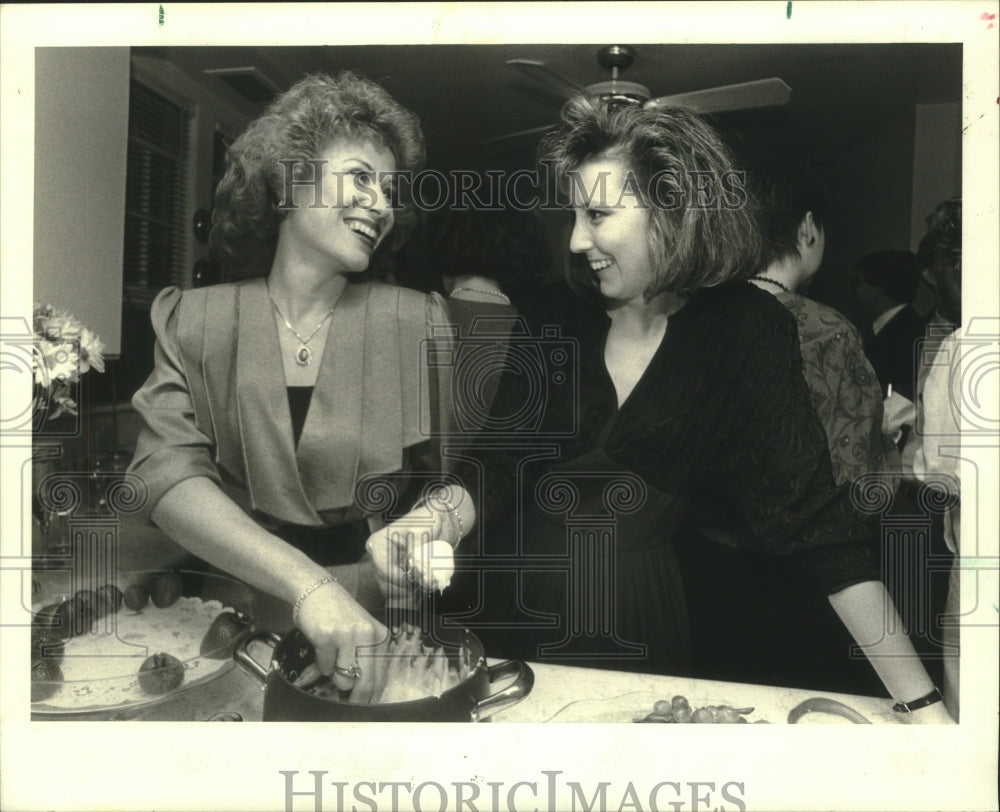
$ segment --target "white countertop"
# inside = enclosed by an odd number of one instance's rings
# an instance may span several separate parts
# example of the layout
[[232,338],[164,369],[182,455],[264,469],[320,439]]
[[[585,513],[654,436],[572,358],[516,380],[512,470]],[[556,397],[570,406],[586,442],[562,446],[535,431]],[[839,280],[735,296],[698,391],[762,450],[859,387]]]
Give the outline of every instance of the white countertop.
[[[772,723],[786,723],[789,712],[804,700],[818,696],[835,699],[853,708],[875,724],[900,724],[891,709],[891,701],[886,699],[795,689],[603,670],[531,663],[535,676],[534,686],[530,694],[518,703],[495,713],[491,720],[498,723],[519,722],[629,722],[652,711],[653,703],[661,698],[670,701],[674,695],[685,695],[693,709],[709,705],[728,705],[736,708],[753,707],[754,711],[746,716],[748,722],[763,720]],[[799,723],[834,723],[851,724],[845,718],[812,713],[803,717]]]

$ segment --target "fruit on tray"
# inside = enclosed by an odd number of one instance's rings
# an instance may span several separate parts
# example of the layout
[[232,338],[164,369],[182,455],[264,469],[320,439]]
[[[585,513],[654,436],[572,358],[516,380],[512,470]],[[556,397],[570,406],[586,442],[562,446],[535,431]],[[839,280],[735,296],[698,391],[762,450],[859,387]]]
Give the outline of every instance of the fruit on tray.
[[132,611],[141,611],[147,604],[150,598],[149,591],[141,585],[137,584],[133,584],[126,589],[123,595],[123,601],[125,606]]
[[78,594],[61,603],[56,607],[55,614],[56,620],[54,625],[64,636],[69,637],[86,634],[92,627],[93,615],[87,598]]
[[[677,694],[670,702],[661,699],[655,703],[651,713],[641,717],[633,718],[634,722],[647,723],[688,723],[731,724],[747,723],[746,716],[754,711],[753,707],[735,708],[727,705],[707,706],[693,710],[686,697]],[[767,723],[763,719],[755,723]]]
[[34,626],[31,631],[31,654],[32,662],[37,659],[48,659],[58,663],[64,656],[66,640],[58,630],[51,627],[41,626]]
[[114,614],[118,612],[122,606],[123,602],[123,594],[121,590],[113,584],[105,584],[96,590],[98,601],[102,614]]
[[246,616],[241,613],[229,611],[218,614],[202,640],[200,646],[200,654],[211,659],[227,659],[231,657],[236,644],[239,640],[250,628],[250,624]]
[[47,699],[58,691],[64,678],[62,671],[54,659],[46,657],[33,660],[31,667],[31,702],[38,702]]
[[185,676],[184,667],[180,660],[170,654],[159,652],[147,658],[139,668],[138,681],[141,689],[148,694],[159,695],[165,694],[179,687],[183,681]]
[[157,576],[150,591],[150,596],[155,606],[159,608],[169,607],[183,595],[183,584],[179,575],[170,571]]

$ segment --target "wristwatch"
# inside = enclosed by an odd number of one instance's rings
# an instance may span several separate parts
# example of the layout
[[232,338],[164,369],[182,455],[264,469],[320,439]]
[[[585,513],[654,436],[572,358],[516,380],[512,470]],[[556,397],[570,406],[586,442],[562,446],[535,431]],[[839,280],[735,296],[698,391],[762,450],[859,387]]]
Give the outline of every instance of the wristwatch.
[[919,698],[909,702],[899,702],[893,705],[893,711],[899,713],[909,713],[936,703],[944,700],[940,690],[935,686],[932,691],[925,695]]

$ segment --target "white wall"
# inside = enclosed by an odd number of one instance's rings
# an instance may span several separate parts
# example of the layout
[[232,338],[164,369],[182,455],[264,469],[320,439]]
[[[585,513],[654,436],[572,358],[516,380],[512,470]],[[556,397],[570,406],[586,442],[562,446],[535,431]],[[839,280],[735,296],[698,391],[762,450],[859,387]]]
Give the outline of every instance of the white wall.
[[[837,159],[825,174],[830,200],[827,222],[826,256],[809,294],[850,316],[860,317],[850,282],[852,264],[864,254],[884,248],[915,250],[925,231],[925,218],[940,201],[961,194],[961,109],[955,104],[917,105],[874,131],[847,153]],[[925,310],[933,305],[928,291],[922,286],[917,293],[917,309]]]
[[35,54],[34,299],[68,309],[100,335],[110,356],[121,352],[121,312],[129,83],[129,48],[36,48]]

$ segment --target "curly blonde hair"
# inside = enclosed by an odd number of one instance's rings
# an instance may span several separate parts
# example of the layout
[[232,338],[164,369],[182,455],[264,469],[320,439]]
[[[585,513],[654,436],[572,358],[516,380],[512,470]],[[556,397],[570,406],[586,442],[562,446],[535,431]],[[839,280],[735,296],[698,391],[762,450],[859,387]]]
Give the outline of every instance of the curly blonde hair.
[[[393,153],[399,171],[418,171],[425,162],[425,143],[418,117],[394,100],[381,86],[348,70],[333,75],[313,74],[302,79],[273,102],[227,150],[225,174],[217,187],[210,240],[214,258],[223,265],[229,278],[244,278],[267,274],[273,261],[280,223],[290,210],[280,205],[287,161],[293,161],[300,180],[309,160],[316,159],[335,138],[366,137]],[[392,250],[405,241],[413,222],[412,213],[404,206],[396,210],[396,227],[377,253]]]

